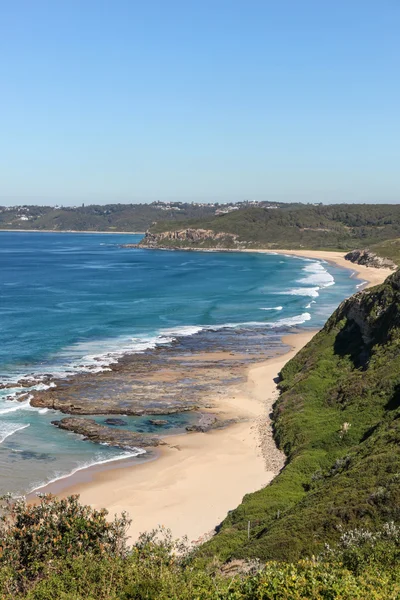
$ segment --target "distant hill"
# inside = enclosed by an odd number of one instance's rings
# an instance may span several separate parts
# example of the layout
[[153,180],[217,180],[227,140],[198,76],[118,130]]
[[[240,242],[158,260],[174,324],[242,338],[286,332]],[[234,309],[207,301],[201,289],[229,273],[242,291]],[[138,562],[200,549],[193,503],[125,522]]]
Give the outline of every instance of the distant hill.
[[21,206],[15,207],[0,207],[0,230],[10,229],[15,230],[28,230],[32,229],[56,231],[104,231],[143,232],[151,226],[153,222],[163,219],[173,223],[193,218],[206,218],[215,214],[216,207],[208,205],[194,205],[187,203],[155,204],[121,204],[93,205],[78,207]]
[[[151,244],[144,240],[143,245],[156,245],[173,248],[196,247],[222,247],[221,240],[230,247],[300,249],[326,249],[347,251],[358,247],[363,248],[395,238],[400,238],[400,205],[363,205],[342,204],[329,206],[317,205],[286,205],[273,209],[266,207],[246,207],[220,215],[209,215],[201,218],[182,220],[173,227],[166,221],[159,221],[150,227]],[[210,233],[200,241],[195,238],[185,240],[184,229],[200,229]],[[180,239],[175,236],[166,236],[165,232],[182,231]],[[229,234],[229,236],[220,235],[216,240],[216,234]]]
[[[276,441],[287,457],[287,465],[268,487],[244,497],[240,505],[227,516],[216,535],[202,550],[208,557],[216,555],[223,559],[256,557],[265,560],[294,560],[322,553],[326,544],[334,545],[346,529],[378,529],[386,523],[400,524],[400,270],[388,278],[384,284],[357,294],[341,304],[322,329],[283,369],[279,386],[281,394],[274,408],[273,419]],[[252,526],[248,538],[248,523]]]
[[[24,206],[12,207],[0,207],[0,229],[22,230],[31,229],[58,231],[104,231],[143,232],[148,230],[153,238],[153,245],[167,247],[238,247],[328,249],[344,251],[378,245],[375,252],[399,262],[400,254],[400,243],[395,241],[400,237],[400,205],[328,205],[263,203],[197,204],[177,202],[168,203],[156,202],[151,204],[115,204],[74,207]],[[165,232],[183,231],[187,229],[200,229],[211,232],[200,240],[195,236],[189,239],[165,236]],[[162,233],[164,239],[156,239]]]

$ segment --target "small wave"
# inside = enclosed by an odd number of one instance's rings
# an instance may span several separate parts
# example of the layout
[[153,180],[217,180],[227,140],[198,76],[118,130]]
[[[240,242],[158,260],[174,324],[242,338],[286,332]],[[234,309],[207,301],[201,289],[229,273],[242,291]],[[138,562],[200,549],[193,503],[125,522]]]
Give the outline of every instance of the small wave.
[[294,288],[286,291],[278,292],[278,294],[288,295],[305,296],[318,297],[319,295],[318,291],[320,287],[307,287],[309,288],[303,287],[305,288]]
[[278,306],[276,307],[270,307],[272,308],[266,307],[260,308],[260,310],[270,311],[273,310],[280,311],[284,308],[282,306]]
[[312,304],[316,303],[316,301],[314,300],[311,301],[304,307],[308,309],[311,308]]
[[363,281],[355,286],[357,287],[355,288],[359,288],[365,285],[367,285],[368,282],[367,281]]
[[146,450],[139,448],[132,448],[132,450],[124,453],[118,456],[106,459],[102,459],[99,457],[92,460],[79,465],[69,472],[64,474],[58,474],[52,479],[46,482],[35,484],[33,488],[28,492],[29,494],[39,490],[44,487],[51,484],[56,482],[67,478],[72,476],[76,473],[94,466],[100,465],[136,457],[140,455],[146,454]]
[[274,323],[268,323],[268,326],[273,328],[280,327],[285,327],[283,326],[289,327],[301,324],[312,319],[310,313],[306,312],[299,315],[278,320]]
[[25,429],[30,426],[30,424],[20,425],[22,424],[14,423],[8,423],[2,422],[4,423],[0,423],[0,444],[6,440],[4,439],[6,439],[11,436],[17,432],[22,430]]
[[186,326],[179,326],[167,329],[163,329],[160,331],[163,337],[168,337],[166,338],[175,337],[190,336],[198,333],[203,330],[207,326],[195,326],[188,325]]
[[14,405],[6,408],[0,408],[0,415],[4,414],[8,414],[19,410],[30,409],[30,401],[31,397],[29,399],[23,402],[18,402],[14,401],[11,403]]

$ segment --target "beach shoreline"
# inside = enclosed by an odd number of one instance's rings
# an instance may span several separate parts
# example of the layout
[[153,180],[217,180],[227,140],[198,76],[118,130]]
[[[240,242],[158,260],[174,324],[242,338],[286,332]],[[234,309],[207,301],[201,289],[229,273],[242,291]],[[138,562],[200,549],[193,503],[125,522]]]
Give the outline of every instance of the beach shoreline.
[[[165,438],[168,445],[157,450],[157,459],[133,466],[120,465],[103,469],[88,468],[84,478],[78,474],[66,479],[64,488],[58,495],[64,497],[71,494],[79,494],[83,503],[107,508],[111,515],[127,511],[133,520],[129,534],[134,541],[140,533],[161,525],[170,529],[175,537],[187,535],[190,541],[196,541],[213,529],[224,519],[228,511],[236,507],[246,493],[253,492],[269,484],[284,465],[284,455],[275,447],[268,415],[277,397],[277,376],[285,364],[310,341],[316,331],[305,330],[285,336],[281,340],[291,348],[286,353],[248,366],[246,381],[234,388],[229,387],[226,396],[216,399],[216,407],[212,411],[222,418],[237,417],[243,420],[222,430],[176,435]],[[344,253],[315,251],[261,250],[245,250],[249,252],[269,252],[327,261],[352,271],[358,279],[365,281],[365,287],[380,283],[393,271],[362,266],[344,260]],[[52,492],[51,485],[39,491]]]
[[338,267],[353,271],[357,279],[365,280],[364,289],[381,283],[394,271],[388,268],[383,268],[371,267],[357,264],[345,259],[346,252],[314,250],[282,250],[284,249],[274,250],[260,249],[256,250],[244,249],[243,252],[252,252],[287,255],[318,260],[322,260],[330,263]]

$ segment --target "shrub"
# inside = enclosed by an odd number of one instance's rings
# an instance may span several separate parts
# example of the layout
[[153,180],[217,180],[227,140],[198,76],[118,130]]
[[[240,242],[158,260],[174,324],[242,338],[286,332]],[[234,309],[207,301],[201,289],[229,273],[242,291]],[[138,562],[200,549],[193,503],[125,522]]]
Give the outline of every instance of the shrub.
[[106,509],[96,510],[80,504],[76,495],[61,500],[49,495],[40,495],[38,505],[28,505],[25,499],[14,499],[9,496],[2,497],[0,524],[0,566],[5,566],[12,571],[12,578],[17,589],[23,588],[27,581],[36,579],[52,569],[54,563],[65,558],[70,560],[83,555],[94,557],[124,557],[127,553],[126,532],[130,522],[125,514],[108,523]]

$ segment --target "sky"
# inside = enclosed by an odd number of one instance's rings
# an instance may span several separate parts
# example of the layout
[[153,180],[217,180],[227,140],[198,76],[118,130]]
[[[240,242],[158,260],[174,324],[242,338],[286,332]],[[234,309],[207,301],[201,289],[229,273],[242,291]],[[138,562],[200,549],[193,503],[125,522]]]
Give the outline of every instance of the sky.
[[158,200],[215,201],[259,200],[327,202],[400,202],[400,0],[0,0],[0,204],[62,204],[153,201]]

